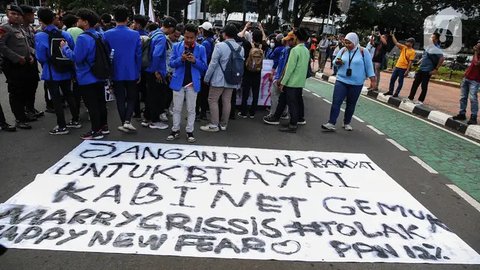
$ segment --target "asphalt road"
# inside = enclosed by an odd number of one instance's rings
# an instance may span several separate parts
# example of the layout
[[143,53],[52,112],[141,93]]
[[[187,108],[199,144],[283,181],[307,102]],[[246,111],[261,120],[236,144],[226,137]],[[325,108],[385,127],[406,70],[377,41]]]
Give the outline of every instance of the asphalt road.
[[[334,133],[323,133],[320,126],[327,120],[331,105],[308,91],[304,95],[307,125],[300,128],[296,134],[283,134],[275,127],[263,125],[260,112],[254,120],[238,119],[231,122],[227,132],[211,134],[199,131],[199,123],[196,124],[197,145],[206,145],[242,147],[332,152],[363,153],[367,155],[421,203],[446,224],[461,238],[475,250],[480,253],[480,212],[446,186],[451,180],[442,174],[431,174],[409,157],[413,153],[401,151],[386,140],[386,136],[380,136],[367,127],[370,123],[353,122],[354,132],[347,132],[341,129]],[[176,269],[300,269],[465,269],[480,269],[473,265],[448,265],[361,263],[322,263],[220,259],[92,253],[86,252],[68,252],[12,249],[0,258],[0,269]],[[47,133],[55,124],[55,115],[47,114],[44,118],[32,124],[33,130],[21,130],[15,133],[0,132],[0,202],[4,202],[33,180],[36,174],[43,172],[80,143],[79,136],[86,131],[89,124],[86,120],[86,114],[82,115],[84,126],[81,130],[75,130],[67,136],[52,136]],[[112,140],[139,142],[154,142],[167,143],[165,139],[169,132],[145,129],[136,124],[139,129],[138,134],[123,134],[116,130],[119,121],[114,105],[109,103],[109,120],[112,133],[107,139]],[[0,101],[9,120],[13,120],[9,107],[5,83],[0,84]],[[44,109],[42,91],[38,92],[38,109]],[[312,80],[307,88],[317,84],[327,90],[332,87]]]

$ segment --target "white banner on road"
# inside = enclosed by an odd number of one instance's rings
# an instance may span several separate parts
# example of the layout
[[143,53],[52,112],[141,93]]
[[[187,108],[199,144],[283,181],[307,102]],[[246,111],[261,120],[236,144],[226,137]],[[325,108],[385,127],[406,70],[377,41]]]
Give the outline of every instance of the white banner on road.
[[8,247],[36,249],[226,258],[291,260],[300,261],[432,263],[451,264],[480,264],[480,256],[366,156],[362,154],[331,153],[202,146],[94,141],[86,141],[10,199],[0,206],[0,243]]

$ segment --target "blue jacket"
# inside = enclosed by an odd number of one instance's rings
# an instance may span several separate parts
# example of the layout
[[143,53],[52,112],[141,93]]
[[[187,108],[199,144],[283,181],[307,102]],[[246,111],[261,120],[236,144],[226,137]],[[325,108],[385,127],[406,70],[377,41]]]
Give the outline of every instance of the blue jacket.
[[275,75],[274,80],[279,80],[281,77],[284,69],[288,60],[290,49],[290,47],[285,46],[283,48],[278,61],[278,65],[277,66]]
[[201,44],[205,49],[206,50],[207,60],[207,64],[209,64],[210,63],[213,52],[215,42],[214,42],[213,38],[209,37],[209,38],[204,38]]
[[[185,63],[181,60],[184,50],[185,46],[183,41],[175,44],[172,50],[172,54],[170,60],[170,67],[175,69],[172,79],[170,83],[170,88],[175,91],[179,91],[183,87],[183,83],[185,74]],[[195,63],[192,63],[191,68],[193,87],[197,94],[201,89],[201,78],[204,74],[208,67],[207,64],[206,51],[204,47],[196,42],[193,52],[194,57],[195,55]]]
[[[334,58],[334,63],[336,66],[336,59],[341,57],[343,64],[338,67],[337,76],[337,80],[347,84],[354,85],[363,85],[366,78],[375,77],[373,65],[372,58],[368,50],[359,46],[352,51],[348,51],[345,47],[339,51],[335,59]],[[352,70],[352,76],[346,76],[347,70],[349,66],[349,57],[353,57],[350,67]],[[363,50],[363,54],[362,56],[361,50]]]
[[[54,81],[71,80],[74,73],[72,72],[61,73],[57,72],[49,62],[50,56],[50,52],[49,35],[44,32],[40,32],[35,35],[35,45],[36,57],[42,66],[42,72],[41,79],[47,81],[53,80]],[[74,42],[72,37],[69,33],[65,31],[61,31],[63,37],[71,48],[74,48]],[[53,25],[49,25],[43,30],[48,32],[52,31],[60,31]],[[52,74],[49,74],[51,70]]]
[[148,32],[146,30],[142,29],[136,31],[141,35],[139,36],[148,36]]
[[268,55],[267,53],[267,59],[270,59],[274,61],[274,63],[273,68],[276,69],[279,63],[279,60],[282,54],[282,52],[285,47],[283,46],[278,46],[271,50],[270,51]]
[[[77,81],[79,85],[86,85],[95,83],[103,81],[94,76],[91,70],[91,66],[94,64],[96,48],[95,41],[93,38],[84,33],[83,33],[78,36],[73,52],[69,46],[65,46],[62,50],[63,54],[74,62],[76,66]],[[93,35],[99,36],[99,33],[93,29],[90,29],[86,31],[95,34]]]
[[146,72],[153,73],[158,72],[165,78],[167,73],[166,64],[166,56],[167,44],[166,37],[164,33],[161,29],[157,29],[149,34],[150,37],[153,37],[150,44],[152,53],[150,65],[145,69]]
[[114,50],[113,61],[113,75],[112,79],[115,81],[129,81],[138,80],[141,68],[142,56],[142,48],[140,36],[138,32],[130,29],[126,26],[118,26],[105,32],[104,36],[107,44],[110,49]]

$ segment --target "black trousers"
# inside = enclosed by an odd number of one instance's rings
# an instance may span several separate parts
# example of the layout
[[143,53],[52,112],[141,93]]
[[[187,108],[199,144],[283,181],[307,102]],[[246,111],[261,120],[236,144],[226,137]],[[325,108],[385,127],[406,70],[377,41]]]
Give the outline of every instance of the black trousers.
[[5,118],[3,110],[1,104],[0,105],[0,124],[2,124],[6,123],[6,118]]
[[[248,111],[251,115],[255,115],[258,103],[260,88],[261,77],[261,73],[256,72],[256,73],[247,71],[243,79],[242,92],[242,101],[241,110],[242,114],[246,115]],[[250,95],[250,92],[252,92],[253,99],[249,111],[248,108],[247,102]]]
[[279,100],[274,116],[276,119],[280,118],[283,113],[285,108],[287,104],[289,108],[290,118],[290,126],[297,126],[297,123],[304,120],[304,105],[302,93],[302,88],[295,88],[283,86],[283,91],[279,96]]
[[203,82],[203,78],[202,80],[201,90],[198,94],[196,108],[196,114],[202,116],[206,116],[207,111],[209,107],[208,103],[209,87],[208,85]]
[[115,96],[116,100],[117,108],[122,124],[126,121],[131,121],[135,108],[136,103],[138,99],[138,94],[137,85],[136,81],[114,81],[113,86]]
[[[27,104],[27,100],[29,99],[30,95],[29,91],[31,88],[33,83],[26,80],[22,81],[12,81],[10,80],[8,84],[9,100],[10,106],[13,113],[17,121],[22,122],[26,122],[27,118],[25,113],[25,109]],[[37,83],[39,82],[34,82]]]
[[80,93],[78,82],[74,79],[73,81],[72,79],[73,94],[75,102],[76,115],[80,115],[81,99],[82,99],[81,92]]
[[[146,72],[142,71],[141,73],[141,77],[140,81],[137,85],[137,89],[138,89],[137,93],[137,97],[135,105],[135,109],[134,111],[135,115],[140,115],[141,113],[141,102],[147,103],[146,102],[146,93],[147,89],[146,82]],[[146,115],[145,118],[148,118]]]
[[421,93],[418,99],[419,101],[424,102],[425,99],[427,94],[429,80],[430,80],[431,76],[430,72],[421,71],[417,71],[415,75],[415,78],[411,88],[410,94],[408,98],[412,101],[414,99],[418,88],[421,83]]
[[35,80],[28,84],[26,89],[27,93],[26,105],[25,110],[28,112],[34,112],[35,110],[35,103],[36,93],[38,86],[38,81]]
[[159,120],[159,115],[164,112],[168,109],[167,104],[167,91],[169,90],[167,85],[163,83],[158,82],[156,78],[154,73],[146,73],[147,93],[147,98],[146,102],[149,115],[150,119],[147,119],[153,122],[157,122],[161,120]]
[[92,84],[84,85],[79,85],[79,91],[81,91],[82,97],[88,110],[90,118],[92,131],[98,132],[105,126],[107,125],[107,113],[105,97],[105,86],[104,82],[100,82]]
[[46,108],[49,109],[53,109],[54,107],[53,103],[51,99],[49,99],[48,88],[46,84],[44,82],[44,99],[46,104]]
[[78,111],[76,108],[75,100],[71,86],[71,80],[66,80],[62,81],[45,81],[54,107],[57,119],[57,125],[61,128],[65,128],[66,126],[65,116],[63,107],[64,101],[67,101],[72,117],[72,121],[79,121]]

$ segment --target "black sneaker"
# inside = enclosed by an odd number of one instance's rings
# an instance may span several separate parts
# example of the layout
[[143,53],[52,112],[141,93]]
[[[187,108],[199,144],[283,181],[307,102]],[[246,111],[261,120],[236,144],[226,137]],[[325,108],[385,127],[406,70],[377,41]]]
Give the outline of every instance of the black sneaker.
[[81,139],[86,140],[98,140],[104,138],[104,135],[100,132],[99,132],[90,131],[85,134],[81,136]]
[[56,127],[50,131],[49,132],[50,135],[64,135],[69,134],[69,132],[67,128],[66,127],[62,128],[59,128],[58,126]]
[[239,117],[245,119],[249,117],[247,115],[240,112],[238,114]]
[[172,141],[178,138],[179,138],[180,134],[180,132],[178,131],[172,131],[168,137],[165,139],[168,141]]
[[459,114],[455,116],[454,115],[453,120],[457,120],[461,121],[466,120],[466,115],[464,114]]
[[37,109],[34,109],[34,114],[37,118],[42,117],[46,114],[42,111],[38,111]]
[[16,127],[14,126],[12,126],[5,122],[6,123],[0,123],[0,130],[9,132],[13,132],[16,131]]
[[73,128],[78,129],[82,127],[82,125],[77,121],[73,121],[73,120],[71,121],[65,125],[69,128]]
[[28,113],[27,115],[26,113],[26,122],[33,122],[38,120],[36,116],[32,113]]
[[282,127],[280,128],[279,131],[289,133],[296,133],[297,129],[297,126],[288,125],[290,126]]
[[109,135],[110,133],[110,129],[109,131],[108,125],[106,125],[102,127],[101,131],[100,131],[102,135]]
[[194,143],[196,140],[193,134],[193,132],[189,132],[191,133],[187,133],[187,141],[190,143]]
[[382,95],[386,96],[391,95],[393,94],[391,92],[387,92]]
[[17,121],[15,126],[20,129],[25,129],[27,130],[32,129],[32,126],[25,122],[21,122]]
[[398,98],[400,96],[398,94],[394,94],[393,96],[394,98]]
[[477,125],[477,118],[475,117],[471,117],[469,121],[468,120],[467,125]]
[[271,125],[279,125],[280,123],[280,119],[273,117],[275,116],[270,116],[268,115],[263,118],[264,123]]

